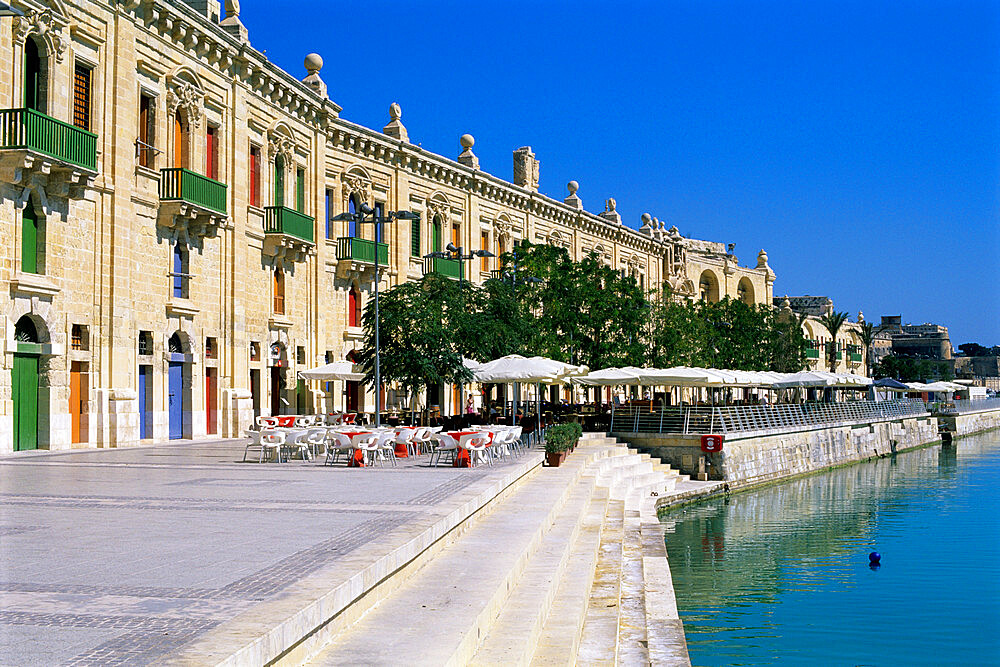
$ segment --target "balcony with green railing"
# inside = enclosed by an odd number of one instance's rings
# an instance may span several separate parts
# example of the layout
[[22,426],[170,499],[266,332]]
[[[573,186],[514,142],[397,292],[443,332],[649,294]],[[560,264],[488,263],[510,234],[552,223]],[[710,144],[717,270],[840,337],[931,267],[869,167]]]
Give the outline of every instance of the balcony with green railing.
[[314,218],[284,206],[265,207],[264,230],[265,234],[281,234],[297,238],[310,244],[314,244]]
[[30,108],[0,109],[0,150],[13,149],[29,150],[43,154],[67,164],[91,171],[96,172],[96,153],[97,135],[88,131],[63,122]]
[[806,359],[818,359],[820,356],[820,350],[817,348],[806,348]]
[[858,352],[850,352],[850,361],[854,363],[861,363],[863,359],[862,353]]
[[437,273],[449,278],[455,279],[459,279],[461,273],[460,262],[456,260],[440,258],[425,258],[423,268],[424,274]]
[[227,211],[226,206],[227,185],[187,169],[181,168],[167,168],[161,169],[160,192],[160,201],[181,201],[225,215]]
[[339,237],[337,241],[337,260],[349,260],[360,263],[375,263],[376,244],[378,249],[378,263],[384,266],[388,266],[388,243],[376,243],[367,239],[352,237]]

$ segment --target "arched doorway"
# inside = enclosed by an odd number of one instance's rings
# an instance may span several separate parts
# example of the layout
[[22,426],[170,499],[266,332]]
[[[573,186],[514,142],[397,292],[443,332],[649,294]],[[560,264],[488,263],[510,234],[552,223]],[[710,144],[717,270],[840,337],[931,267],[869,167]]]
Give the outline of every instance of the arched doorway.
[[702,300],[710,303],[714,303],[720,301],[719,286],[719,281],[713,272],[706,270],[701,274],[699,286],[699,294]]
[[29,316],[25,315],[20,318],[15,325],[15,335],[16,351],[14,355],[12,373],[13,423],[13,451],[38,449],[39,441],[38,435],[40,354],[41,350],[39,335],[34,323]]
[[749,279],[745,277],[740,279],[737,288],[737,296],[739,300],[750,306],[755,305],[755,298],[753,285]]
[[168,378],[167,405],[168,417],[168,438],[172,439],[191,438],[192,433],[191,368],[190,358],[185,352],[185,344],[180,332],[175,332],[168,340]]

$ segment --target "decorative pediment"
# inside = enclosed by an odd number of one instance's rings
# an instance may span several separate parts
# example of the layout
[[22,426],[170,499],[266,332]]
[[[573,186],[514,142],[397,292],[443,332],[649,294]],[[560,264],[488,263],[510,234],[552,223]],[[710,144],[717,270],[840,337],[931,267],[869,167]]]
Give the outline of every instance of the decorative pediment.
[[433,221],[434,217],[439,215],[443,225],[449,222],[450,209],[450,205],[445,201],[438,199],[430,199],[427,204],[428,220]]
[[23,44],[29,35],[36,34],[44,41],[50,52],[55,55],[57,62],[62,62],[65,54],[66,42],[62,34],[62,29],[69,23],[65,18],[57,14],[50,8],[40,10],[34,9],[26,9],[23,16],[15,17],[13,23],[13,36],[15,44]]
[[498,217],[493,223],[494,237],[500,242],[506,245],[510,242],[513,229],[512,224],[506,217]]
[[277,156],[281,156],[287,169],[294,165],[294,159],[296,147],[294,140],[288,136],[274,132],[268,134],[268,159],[273,161]]
[[352,194],[357,194],[362,202],[367,202],[371,200],[371,181],[364,176],[355,172],[346,172],[341,177],[343,192],[345,198],[349,198]]
[[166,96],[167,110],[168,116],[173,116],[178,109],[183,113],[188,123],[194,127],[199,126],[202,119],[205,94],[196,86],[188,82],[175,78],[170,83]]

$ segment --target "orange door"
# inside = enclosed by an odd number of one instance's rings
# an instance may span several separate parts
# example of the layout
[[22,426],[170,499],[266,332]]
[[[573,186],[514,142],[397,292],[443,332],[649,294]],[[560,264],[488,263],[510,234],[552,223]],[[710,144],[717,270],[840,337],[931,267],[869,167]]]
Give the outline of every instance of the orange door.
[[180,112],[176,112],[174,119],[174,167],[179,168],[184,167],[184,131],[183,124],[181,119]]
[[71,442],[76,443],[82,443],[87,441],[85,416],[87,411],[86,405],[88,400],[87,374],[83,362],[72,362],[70,374],[70,389],[69,404],[71,419]]

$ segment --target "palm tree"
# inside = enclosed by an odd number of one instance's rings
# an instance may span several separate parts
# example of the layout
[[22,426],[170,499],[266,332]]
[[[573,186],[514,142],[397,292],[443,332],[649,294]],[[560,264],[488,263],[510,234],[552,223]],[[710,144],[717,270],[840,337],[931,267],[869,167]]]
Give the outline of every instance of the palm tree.
[[871,322],[864,322],[860,325],[860,329],[858,335],[865,350],[865,360],[868,377],[872,376],[872,369],[871,358],[872,348],[875,336],[878,332],[875,327]]
[[831,311],[818,318],[831,335],[831,343],[828,344],[828,352],[830,368],[830,372],[836,372],[837,360],[837,336],[844,323],[847,321],[848,313],[844,312]]

